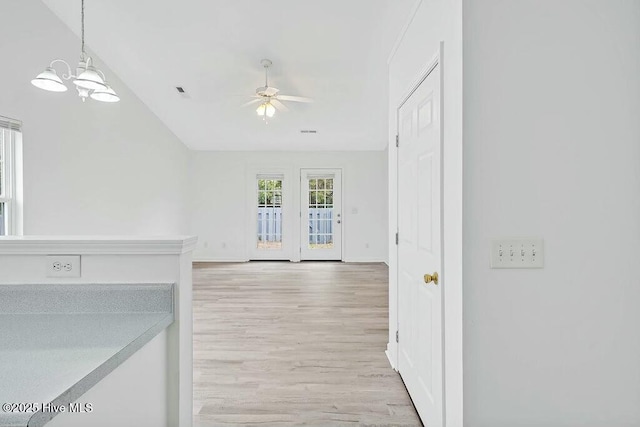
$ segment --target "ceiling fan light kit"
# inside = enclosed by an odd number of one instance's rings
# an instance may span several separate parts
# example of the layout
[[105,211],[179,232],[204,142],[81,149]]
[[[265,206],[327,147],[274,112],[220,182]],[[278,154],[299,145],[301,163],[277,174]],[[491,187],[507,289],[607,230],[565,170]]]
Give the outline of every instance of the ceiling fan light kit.
[[[34,79],[31,82],[34,86],[44,90],[55,92],[63,92],[67,91],[67,87],[61,80],[72,80],[83,102],[89,97],[95,100],[103,102],[118,102],[120,99],[114,90],[108,85],[104,74],[92,64],[92,58],[86,54],[85,50],[84,11],[84,0],[81,0],[81,49],[80,60],[74,76],[70,64],[61,59],[54,59],[47,68]],[[65,64],[67,72],[62,74],[62,79],[59,77],[53,66],[58,63]]]
[[264,118],[265,116],[269,118],[273,117],[275,113],[275,108],[270,102],[266,102],[262,104],[256,109],[256,111],[258,115],[263,117]]
[[260,62],[265,70],[265,86],[257,88],[252,100],[241,106],[247,106],[259,103],[260,104],[256,110],[257,115],[261,117],[267,123],[267,118],[270,118],[274,116],[277,110],[283,112],[290,111],[281,101],[285,101],[311,103],[313,100],[309,98],[300,97],[296,96],[282,95],[279,94],[279,89],[269,86],[268,81],[268,71],[272,64],[272,61],[268,59],[264,59]]

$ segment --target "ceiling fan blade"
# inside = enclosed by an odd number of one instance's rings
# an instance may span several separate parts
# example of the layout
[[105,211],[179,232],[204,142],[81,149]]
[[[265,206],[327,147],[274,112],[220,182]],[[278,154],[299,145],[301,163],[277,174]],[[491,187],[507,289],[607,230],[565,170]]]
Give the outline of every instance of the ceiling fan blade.
[[261,102],[262,100],[263,99],[259,98],[250,101],[240,106],[242,107],[240,108],[244,107]]
[[277,99],[273,99],[272,98],[271,103],[277,110],[285,112],[288,112],[289,110],[285,105],[278,100]]
[[310,98],[296,96],[282,95],[277,95],[277,98],[280,100],[297,102],[310,103],[314,102],[314,100]]

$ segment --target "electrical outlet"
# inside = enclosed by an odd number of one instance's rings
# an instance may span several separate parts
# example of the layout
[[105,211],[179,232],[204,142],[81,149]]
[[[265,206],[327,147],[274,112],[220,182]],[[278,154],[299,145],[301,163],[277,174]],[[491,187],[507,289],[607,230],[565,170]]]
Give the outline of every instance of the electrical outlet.
[[542,239],[528,238],[505,238],[503,239],[493,239],[491,242],[491,268],[504,269],[513,269],[544,268],[544,243]]
[[81,257],[78,255],[51,255],[46,257],[46,263],[47,277],[81,277]]

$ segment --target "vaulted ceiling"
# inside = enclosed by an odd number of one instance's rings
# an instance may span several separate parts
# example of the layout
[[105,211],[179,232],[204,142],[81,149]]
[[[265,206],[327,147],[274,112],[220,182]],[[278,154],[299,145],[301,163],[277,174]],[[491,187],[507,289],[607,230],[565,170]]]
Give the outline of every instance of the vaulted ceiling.
[[[386,147],[388,111],[387,58],[415,0],[271,0],[267,1],[249,0],[85,0],[86,43],[186,145],[196,150],[357,150],[380,149]],[[280,89],[281,93],[315,98],[314,104],[287,103],[290,112],[278,112],[266,125],[255,113],[256,106],[240,108],[264,82],[264,72],[260,62],[265,57],[273,61],[269,84]],[[80,34],[80,1],[60,0],[42,0],[75,33]],[[184,87],[189,97],[179,95],[175,86]],[[316,130],[317,134],[302,134],[300,130]]]

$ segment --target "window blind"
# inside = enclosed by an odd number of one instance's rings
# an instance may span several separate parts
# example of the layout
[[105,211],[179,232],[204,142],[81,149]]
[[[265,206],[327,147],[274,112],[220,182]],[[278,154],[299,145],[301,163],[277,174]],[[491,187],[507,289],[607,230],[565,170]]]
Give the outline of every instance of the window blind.
[[21,121],[14,119],[2,116],[0,116],[0,128],[17,131],[21,131],[22,123]]

